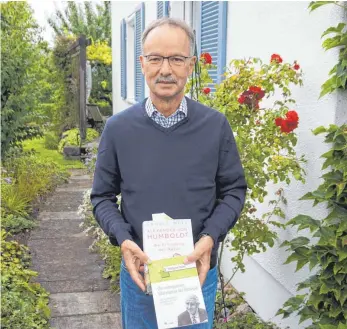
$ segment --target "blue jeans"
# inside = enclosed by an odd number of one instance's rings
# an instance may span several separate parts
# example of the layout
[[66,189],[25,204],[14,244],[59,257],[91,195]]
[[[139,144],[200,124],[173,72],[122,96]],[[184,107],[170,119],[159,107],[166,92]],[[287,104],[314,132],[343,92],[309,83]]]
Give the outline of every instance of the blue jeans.
[[[123,262],[122,261],[120,277],[121,299],[122,325],[122,329],[158,329],[154,306],[153,297],[145,294],[133,281]],[[182,327],[185,329],[212,329],[213,324],[215,301],[217,286],[217,266],[209,271],[205,282],[202,288],[203,295],[206,308],[208,315],[208,324],[207,322],[199,324]]]

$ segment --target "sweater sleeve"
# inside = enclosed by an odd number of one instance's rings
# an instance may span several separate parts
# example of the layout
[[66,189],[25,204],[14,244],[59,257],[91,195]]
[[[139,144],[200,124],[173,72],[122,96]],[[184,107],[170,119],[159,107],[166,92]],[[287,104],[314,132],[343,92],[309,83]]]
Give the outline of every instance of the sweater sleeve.
[[216,176],[217,204],[211,216],[205,221],[203,230],[201,234],[205,233],[210,235],[214,241],[214,245],[217,246],[217,243],[223,241],[230,229],[236,224],[244,205],[247,187],[243,168],[241,164],[239,155],[235,140],[230,126],[226,118],[224,118],[221,137],[219,155],[219,162]]
[[110,237],[116,239],[119,247],[125,239],[133,240],[131,232],[131,226],[124,219],[119,209],[117,202],[117,196],[120,192],[120,184],[121,178],[118,164],[117,155],[112,128],[107,120],[107,122],[101,136],[100,144],[99,144],[95,171],[91,196],[91,200],[93,207],[93,213],[102,230]]

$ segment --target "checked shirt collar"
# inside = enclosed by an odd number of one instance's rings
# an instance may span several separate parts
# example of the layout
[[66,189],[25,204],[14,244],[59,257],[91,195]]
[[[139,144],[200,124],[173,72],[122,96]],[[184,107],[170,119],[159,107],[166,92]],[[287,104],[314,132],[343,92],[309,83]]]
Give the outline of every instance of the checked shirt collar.
[[149,96],[146,102],[146,111],[149,117],[164,128],[169,128],[183,119],[187,116],[187,103],[185,97],[183,97],[182,101],[179,107],[173,114],[168,117],[167,118],[160,113],[155,107],[150,98]]

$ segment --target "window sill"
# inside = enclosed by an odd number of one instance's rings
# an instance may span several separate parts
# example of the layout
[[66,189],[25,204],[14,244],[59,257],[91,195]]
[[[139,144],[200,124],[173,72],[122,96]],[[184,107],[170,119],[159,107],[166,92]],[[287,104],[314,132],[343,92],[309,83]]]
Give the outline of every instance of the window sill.
[[133,105],[138,103],[135,99],[131,98],[127,98],[125,101],[128,103]]

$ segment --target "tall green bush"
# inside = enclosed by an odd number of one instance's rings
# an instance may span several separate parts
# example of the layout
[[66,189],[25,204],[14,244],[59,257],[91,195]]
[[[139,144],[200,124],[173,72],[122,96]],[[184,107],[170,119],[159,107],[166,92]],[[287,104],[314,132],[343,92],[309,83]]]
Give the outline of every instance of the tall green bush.
[[298,231],[308,229],[315,239],[310,239],[305,236],[299,236],[289,241],[285,241],[282,245],[288,248],[291,253],[285,263],[296,262],[296,272],[307,264],[313,274],[306,280],[298,284],[298,291],[305,289],[309,292],[290,298],[285,304],[283,308],[279,310],[278,314],[287,317],[292,313],[298,313],[300,317],[300,322],[309,319],[313,322],[307,329],[347,329],[347,324],[347,124],[340,127],[331,124],[328,128],[320,127],[315,130],[314,134],[326,133],[325,143],[332,143],[332,149],[322,155],[325,161],[322,167],[322,171],[330,167],[329,171],[322,176],[323,182],[317,189],[304,195],[300,200],[312,200],[314,206],[321,203],[326,204],[328,211],[328,216],[321,220],[308,214],[300,214],[286,224],[297,227]]
[[36,110],[38,104],[37,95],[41,90],[40,86],[41,78],[38,73],[42,67],[40,64],[47,50],[47,43],[42,42],[40,35],[41,31],[33,17],[32,10],[27,2],[16,2],[11,1],[1,3],[1,94],[1,152],[2,158],[12,147],[20,147],[19,143],[24,140],[36,136],[40,135],[40,131],[39,126],[31,123],[35,122]]

